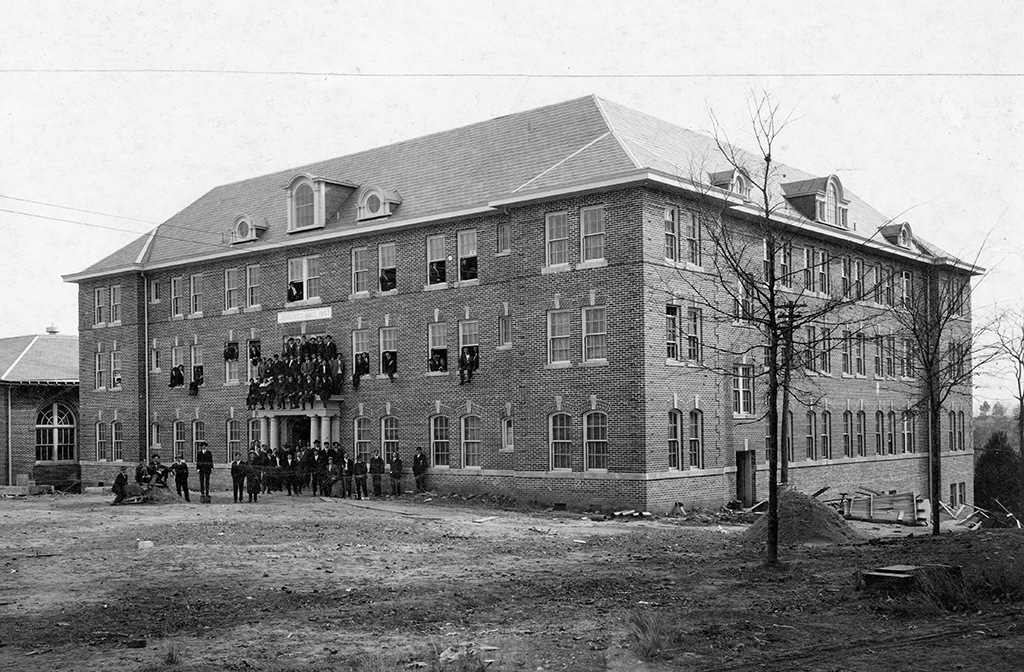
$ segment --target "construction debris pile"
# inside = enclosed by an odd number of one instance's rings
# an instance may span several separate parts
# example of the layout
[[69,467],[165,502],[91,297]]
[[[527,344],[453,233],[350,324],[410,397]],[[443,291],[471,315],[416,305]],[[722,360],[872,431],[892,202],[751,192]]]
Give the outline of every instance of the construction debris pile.
[[[780,488],[778,513],[779,517],[778,541],[780,545],[793,545],[812,542],[841,543],[851,542],[861,540],[860,536],[838,512],[814,498],[791,488]],[[768,534],[768,515],[762,515],[743,535],[744,543],[753,544],[766,543]]]

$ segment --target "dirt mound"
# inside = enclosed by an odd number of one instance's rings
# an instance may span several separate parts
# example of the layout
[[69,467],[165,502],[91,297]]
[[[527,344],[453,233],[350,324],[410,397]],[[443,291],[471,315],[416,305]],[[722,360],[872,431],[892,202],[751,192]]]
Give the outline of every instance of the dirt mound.
[[[841,543],[860,540],[860,535],[836,511],[817,500],[792,488],[781,488],[779,494],[779,523],[778,540],[780,545],[792,545],[813,542]],[[768,534],[768,518],[766,513],[744,533],[743,539],[746,544],[766,543]]]
[[177,503],[183,501],[174,491],[167,487],[156,486],[156,487],[145,486],[132,483],[126,486],[126,491],[128,498],[146,496],[146,503],[163,504]]

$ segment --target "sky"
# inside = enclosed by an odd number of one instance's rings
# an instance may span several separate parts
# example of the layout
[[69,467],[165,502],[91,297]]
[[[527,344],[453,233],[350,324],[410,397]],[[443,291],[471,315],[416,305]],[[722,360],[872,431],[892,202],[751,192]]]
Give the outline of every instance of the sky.
[[[766,90],[791,118],[774,152],[780,161],[818,175],[838,174],[844,186],[896,221],[908,221],[917,235],[988,271],[974,282],[975,322],[1024,306],[1024,202],[1014,198],[1024,192],[1024,15],[1013,1],[858,2],[854,3],[631,0],[468,2],[268,2],[82,3],[6,0],[0,31],[0,287],[0,337],[42,332],[52,324],[64,334],[77,331],[77,287],[60,276],[82,270],[164,221],[215,186],[594,93],[690,129],[710,131],[712,112],[734,144],[753,147],[748,101]],[[1011,397],[996,376],[979,379],[975,403]]]

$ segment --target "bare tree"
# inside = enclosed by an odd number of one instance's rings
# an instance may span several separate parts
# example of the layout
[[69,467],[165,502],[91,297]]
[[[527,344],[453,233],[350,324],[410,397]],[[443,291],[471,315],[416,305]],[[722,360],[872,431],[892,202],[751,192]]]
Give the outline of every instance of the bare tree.
[[[834,283],[834,250],[840,246],[851,252],[864,244],[830,242],[831,250],[806,248],[804,266],[798,273],[793,260],[793,241],[807,234],[782,197],[783,175],[773,156],[774,146],[790,121],[767,93],[750,99],[750,116],[757,154],[748,153],[733,147],[712,113],[716,149],[727,165],[727,171],[709,172],[705,165],[691,166],[692,181],[700,191],[696,207],[710,274],[678,273],[701,309],[729,333],[707,344],[710,356],[701,364],[729,378],[750,375],[763,381],[765,405],[763,412],[747,422],[766,422],[769,469],[767,563],[778,562],[778,497],[780,480],[785,483],[788,447],[792,445],[789,406],[793,403],[812,405],[822,397],[804,371],[826,365],[836,344],[826,323],[845,319],[843,311],[857,302],[868,289],[862,273],[856,280],[845,266],[842,282]],[[737,361],[760,360],[761,371],[745,364],[740,372]]]
[[927,414],[930,472],[930,497],[932,513],[932,535],[940,535],[939,517],[941,490],[941,421],[945,404],[954,394],[969,397],[973,373],[992,359],[997,350],[983,345],[979,336],[989,330],[991,325],[972,326],[969,307],[970,277],[980,271],[974,266],[946,258],[938,258],[922,267],[920,280],[905,278],[902,300],[893,306],[890,313],[905,341],[902,364],[921,382],[916,406],[922,408]]
[[[1011,367],[1016,387],[1014,397],[1017,403],[1016,422],[1018,451],[1024,454],[1024,314],[1018,312],[1004,316],[996,331],[997,343],[997,356]],[[983,414],[988,412],[987,401],[983,406]]]

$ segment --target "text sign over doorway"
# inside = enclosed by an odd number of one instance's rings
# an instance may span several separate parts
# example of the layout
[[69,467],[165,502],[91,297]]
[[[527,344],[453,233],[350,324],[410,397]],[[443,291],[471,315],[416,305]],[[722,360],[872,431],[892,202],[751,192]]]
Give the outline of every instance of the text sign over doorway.
[[331,319],[332,315],[332,307],[328,307],[314,308],[295,311],[281,312],[277,314],[277,320],[278,324],[282,324],[318,320]]

